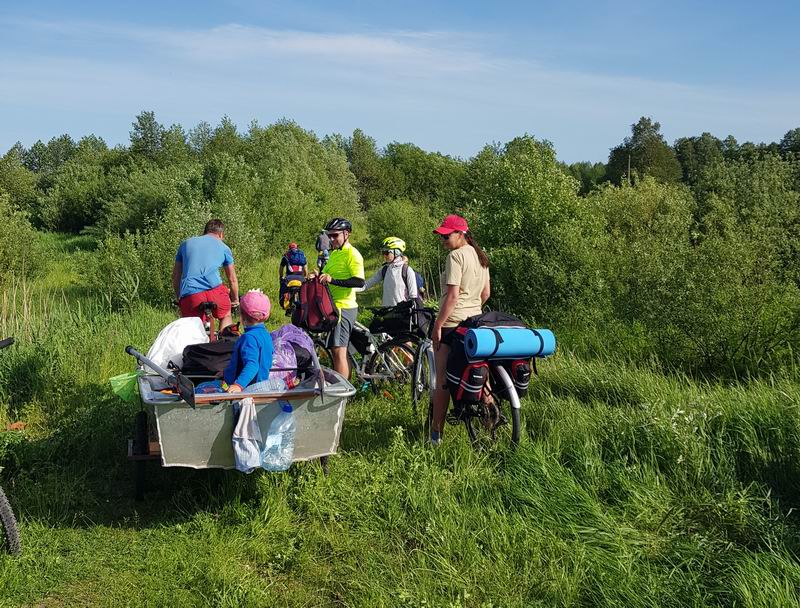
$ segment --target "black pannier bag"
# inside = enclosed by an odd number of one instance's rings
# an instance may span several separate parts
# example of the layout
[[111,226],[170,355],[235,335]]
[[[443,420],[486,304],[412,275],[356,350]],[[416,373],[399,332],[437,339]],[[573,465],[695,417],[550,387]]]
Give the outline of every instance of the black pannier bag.
[[350,339],[351,342],[358,352],[362,355],[366,353],[371,343],[369,333],[365,330],[357,326],[354,326],[351,332]]
[[410,300],[398,304],[392,307],[385,307],[375,314],[369,326],[369,330],[374,334],[385,333],[391,336],[397,336],[404,333],[413,333],[421,338],[426,336],[429,322],[429,315],[411,309],[421,307],[421,302]]
[[448,356],[446,372],[447,382],[454,404],[479,402],[483,394],[484,386],[489,376],[489,367],[486,361],[469,362],[465,354],[463,335],[455,332],[450,341],[451,351]]
[[523,321],[512,315],[497,311],[490,311],[470,317],[461,322],[458,326],[469,329],[484,327],[527,327]]

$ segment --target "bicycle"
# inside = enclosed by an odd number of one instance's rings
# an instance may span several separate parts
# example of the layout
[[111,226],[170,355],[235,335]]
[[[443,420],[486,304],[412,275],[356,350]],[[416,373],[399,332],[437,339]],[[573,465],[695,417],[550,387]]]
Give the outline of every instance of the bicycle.
[[[414,350],[401,338],[394,338],[383,332],[373,333],[363,324],[356,322],[347,347],[347,354],[351,379],[360,383],[363,389],[371,387],[374,393],[378,391],[382,383],[405,383],[411,379],[411,368],[413,364]],[[315,350],[322,366],[333,367],[333,357],[327,345],[328,332],[314,335]]]
[[[518,445],[521,432],[520,399],[511,377],[502,361],[496,360],[487,361],[489,373],[482,387],[482,397],[476,402],[456,401],[453,397],[445,420],[450,424],[457,425],[463,422],[473,447],[478,451],[482,451],[499,442],[500,438],[505,438],[514,446]],[[412,405],[415,417],[419,415],[420,405],[427,393],[428,405],[423,423],[423,435],[428,436],[433,417],[433,407],[431,391],[436,379],[435,360],[431,336],[433,323],[431,323],[424,339],[419,344],[415,353],[412,388]],[[503,405],[506,400],[509,405],[510,419],[505,415]]]
[[[368,309],[376,315],[376,319],[371,327],[385,328],[387,332],[392,332],[395,342],[401,342],[413,350],[413,358],[411,376],[411,395],[412,411],[415,418],[419,415],[419,404],[424,402],[425,394],[430,392],[430,388],[435,382],[435,369],[433,349],[431,337],[433,326],[437,312],[435,308],[414,306],[413,302],[409,302],[390,307],[373,307]],[[419,317],[423,317],[425,321],[421,323]]]
[[281,308],[285,310],[285,316],[291,317],[295,309],[299,304],[299,300],[300,288],[305,281],[305,277],[300,275],[288,275],[281,279],[282,287],[279,296],[280,304]]
[[[3,528],[3,536],[0,540],[0,548],[13,555],[18,555],[21,551],[21,545],[18,524],[12,508],[1,486],[0,489],[0,522]],[[0,342],[0,351],[14,343],[14,338],[6,338]]]
[[430,403],[430,391],[435,382],[435,360],[431,336],[437,310],[425,307],[412,309],[412,311],[428,317],[428,321],[423,339],[417,344],[414,355],[414,364],[412,373],[411,396],[413,414],[415,418],[419,416],[420,403],[424,403],[425,395],[428,394],[428,399]]

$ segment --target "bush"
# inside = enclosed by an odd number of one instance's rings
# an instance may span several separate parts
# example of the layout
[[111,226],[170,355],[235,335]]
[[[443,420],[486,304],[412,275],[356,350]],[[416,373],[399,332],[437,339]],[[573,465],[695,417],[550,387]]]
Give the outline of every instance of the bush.
[[103,168],[99,165],[68,161],[55,176],[53,184],[46,194],[42,196],[39,202],[39,214],[42,225],[51,230],[70,232],[77,232],[94,223],[99,216],[106,185]]
[[157,219],[170,205],[190,205],[204,199],[202,190],[203,178],[202,166],[193,161],[165,167],[147,166],[140,168],[116,167],[109,172],[108,185],[102,210],[102,215],[97,223],[99,228],[119,233],[143,229],[148,221]]
[[604,247],[601,225],[591,213],[585,201],[577,196],[578,183],[559,168],[552,145],[525,136],[511,141],[502,148],[487,147],[471,161],[467,170],[466,203],[463,210],[481,246],[485,248],[490,258],[493,287],[492,305],[550,324],[576,316],[578,310],[588,312],[601,300],[601,286],[597,280],[595,251]]
[[608,285],[613,319],[645,331],[646,339],[663,362],[684,368],[726,374],[756,373],[790,360],[792,349],[798,347],[800,320],[800,294],[797,287],[781,278],[783,267],[775,248],[766,247],[762,239],[737,226],[736,213],[722,201],[717,201],[713,214],[707,210],[705,233],[701,237],[694,223],[696,206],[690,191],[684,186],[660,184],[648,177],[633,186],[605,187],[589,198],[604,223],[609,237],[607,247],[601,255],[604,282]]
[[250,131],[245,152],[245,160],[256,172],[260,180],[254,199],[254,212],[260,219],[265,245],[274,252],[283,250],[290,241],[302,243],[309,249],[327,220],[336,216],[346,217],[353,222],[355,240],[365,239],[365,226],[358,204],[354,177],[348,168],[346,157],[340,149],[322,144],[313,133],[303,130],[294,123],[283,121],[266,128],[254,126]]
[[8,194],[0,188],[0,216],[3,220],[0,224],[0,283],[11,280],[16,277],[31,277],[41,268],[44,261],[45,253],[38,234],[30,224],[27,214],[12,207]]

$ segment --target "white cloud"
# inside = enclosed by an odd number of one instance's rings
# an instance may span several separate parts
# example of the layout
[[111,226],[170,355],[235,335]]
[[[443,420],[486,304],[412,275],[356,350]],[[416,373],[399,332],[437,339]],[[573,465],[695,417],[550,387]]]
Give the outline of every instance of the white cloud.
[[[25,124],[38,120],[30,108],[59,113],[68,121],[70,111],[90,115],[86,108],[120,115],[119,134],[99,133],[112,141],[125,141],[130,120],[140,109],[155,109],[162,120],[191,126],[195,121],[229,115],[244,124],[254,117],[265,123],[286,115],[322,133],[361,127],[381,141],[409,140],[424,146],[466,156],[474,153],[487,141],[508,139],[525,131],[554,141],[562,157],[602,159],[642,114],[660,120],[669,139],[708,130],[722,136],[732,133],[741,139],[775,139],[797,123],[798,94],[714,88],[648,79],[558,70],[539,63],[493,56],[488,39],[456,32],[410,32],[326,33],[271,29],[233,24],[204,29],[150,28],[80,22],[60,23],[5,21],[0,29],[13,25],[17,43],[0,43],[0,100],[9,119],[0,128],[0,149],[19,139],[26,141]],[[95,124],[83,125],[83,132],[98,132]]]

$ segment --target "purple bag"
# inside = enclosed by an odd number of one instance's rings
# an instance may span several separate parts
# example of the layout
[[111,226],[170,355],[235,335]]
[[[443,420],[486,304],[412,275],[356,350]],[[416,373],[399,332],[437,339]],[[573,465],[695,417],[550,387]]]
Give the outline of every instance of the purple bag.
[[284,380],[290,389],[299,384],[297,369],[298,365],[296,353],[294,345],[306,350],[311,353],[315,352],[313,341],[303,330],[293,324],[287,324],[272,332],[271,333],[274,351],[272,367],[274,371],[270,371],[270,378],[278,378]]

